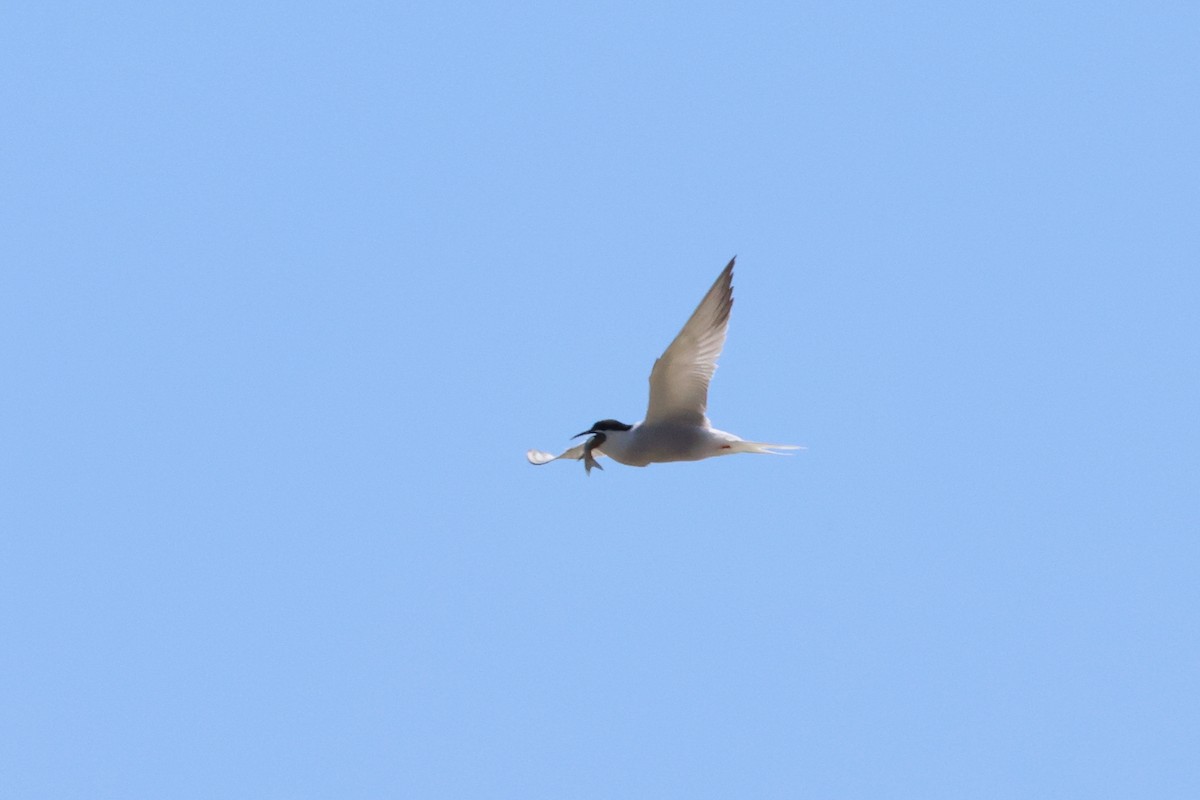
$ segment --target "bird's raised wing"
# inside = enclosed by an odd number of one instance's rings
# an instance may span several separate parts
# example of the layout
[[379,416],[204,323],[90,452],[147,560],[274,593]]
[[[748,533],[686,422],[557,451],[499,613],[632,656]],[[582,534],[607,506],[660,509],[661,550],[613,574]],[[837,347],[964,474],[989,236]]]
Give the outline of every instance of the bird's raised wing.
[[725,342],[732,303],[732,275],[735,259],[731,259],[675,339],[655,363],[650,378],[650,400],[644,424],[669,421],[706,426],[707,390]]

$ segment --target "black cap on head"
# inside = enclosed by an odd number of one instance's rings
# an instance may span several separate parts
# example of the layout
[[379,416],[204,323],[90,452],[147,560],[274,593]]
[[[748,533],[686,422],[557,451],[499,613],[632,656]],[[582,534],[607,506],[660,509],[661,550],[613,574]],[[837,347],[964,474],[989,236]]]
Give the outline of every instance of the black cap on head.
[[605,431],[625,431],[630,430],[633,426],[611,419],[607,419],[596,422],[592,427],[592,432]]
[[633,426],[611,419],[607,419],[596,422],[591,428],[570,438],[576,438],[591,434],[597,434],[606,431],[629,431]]

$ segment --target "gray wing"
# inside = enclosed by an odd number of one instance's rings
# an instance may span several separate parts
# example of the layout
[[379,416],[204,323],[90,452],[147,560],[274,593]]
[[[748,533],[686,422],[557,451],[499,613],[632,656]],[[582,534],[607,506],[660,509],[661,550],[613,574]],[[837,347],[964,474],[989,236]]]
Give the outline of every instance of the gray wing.
[[670,421],[706,426],[707,391],[725,342],[732,303],[732,273],[736,257],[728,263],[678,335],[654,365],[650,378],[650,398],[645,423]]

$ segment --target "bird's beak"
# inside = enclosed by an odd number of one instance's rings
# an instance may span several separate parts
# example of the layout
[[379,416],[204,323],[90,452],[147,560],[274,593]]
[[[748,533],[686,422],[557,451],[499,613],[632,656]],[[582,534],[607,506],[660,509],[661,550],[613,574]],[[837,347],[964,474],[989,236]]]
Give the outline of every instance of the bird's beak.
[[595,433],[595,430],[588,430],[577,434],[569,438],[577,438]]

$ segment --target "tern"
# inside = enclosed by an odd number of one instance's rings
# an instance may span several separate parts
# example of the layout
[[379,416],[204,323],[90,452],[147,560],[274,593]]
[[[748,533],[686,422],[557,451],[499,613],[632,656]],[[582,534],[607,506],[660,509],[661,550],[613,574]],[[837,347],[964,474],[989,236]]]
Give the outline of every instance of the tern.
[[785,455],[774,451],[804,449],[799,446],[747,441],[735,435],[713,428],[706,414],[708,388],[725,342],[733,300],[731,280],[736,256],[725,267],[680,332],[655,363],[650,375],[650,397],[645,419],[632,425],[605,418],[573,437],[591,436],[585,443],[572,447],[557,456],[538,450],[530,450],[525,453],[530,464],[541,465],[560,459],[583,460],[587,474],[595,467],[602,469],[595,456],[607,456],[621,464],[643,467],[651,463],[700,460],[712,457],[741,453]]

